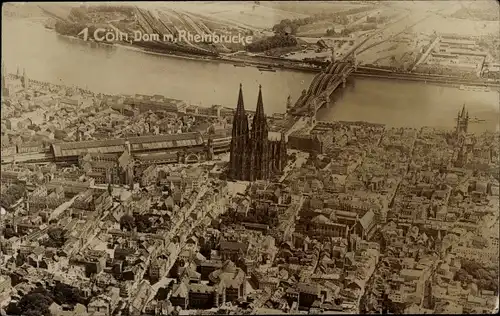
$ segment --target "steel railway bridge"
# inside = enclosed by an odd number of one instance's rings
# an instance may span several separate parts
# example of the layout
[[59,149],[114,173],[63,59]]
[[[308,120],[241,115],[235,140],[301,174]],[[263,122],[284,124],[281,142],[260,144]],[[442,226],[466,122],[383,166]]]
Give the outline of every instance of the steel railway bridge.
[[291,109],[290,114],[297,116],[307,116],[314,114],[325,104],[330,104],[330,97],[333,93],[340,85],[345,86],[347,78],[351,73],[355,71],[355,66],[353,61],[338,61],[329,64],[321,73],[317,74],[309,86],[308,90],[304,90],[294,106]]

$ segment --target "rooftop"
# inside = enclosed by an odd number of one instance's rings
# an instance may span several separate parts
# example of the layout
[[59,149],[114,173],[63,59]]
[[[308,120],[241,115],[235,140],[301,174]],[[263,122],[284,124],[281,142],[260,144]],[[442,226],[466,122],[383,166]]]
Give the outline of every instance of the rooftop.
[[52,145],[55,157],[77,156],[88,152],[99,153],[114,153],[123,152],[126,148],[127,141],[130,143],[132,151],[137,151],[155,149],[183,147],[199,145],[203,145],[203,139],[200,133],[194,132],[189,133],[171,134],[149,136],[142,136],[116,139],[98,140],[74,142],[67,142],[57,143]]

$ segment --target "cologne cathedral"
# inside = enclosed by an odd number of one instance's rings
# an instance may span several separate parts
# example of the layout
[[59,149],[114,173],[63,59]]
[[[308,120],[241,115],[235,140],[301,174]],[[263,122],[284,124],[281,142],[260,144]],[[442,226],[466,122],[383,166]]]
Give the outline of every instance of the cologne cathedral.
[[[282,172],[286,164],[287,159],[285,135],[282,133],[269,133],[268,129],[267,120],[264,110],[261,87],[259,85],[259,91],[256,110],[251,127],[249,130],[248,118],[245,111],[243,98],[242,85],[240,85],[237,108],[233,119],[229,169],[229,178],[233,180],[253,181],[270,179],[273,174]],[[271,136],[276,134],[276,137]]]

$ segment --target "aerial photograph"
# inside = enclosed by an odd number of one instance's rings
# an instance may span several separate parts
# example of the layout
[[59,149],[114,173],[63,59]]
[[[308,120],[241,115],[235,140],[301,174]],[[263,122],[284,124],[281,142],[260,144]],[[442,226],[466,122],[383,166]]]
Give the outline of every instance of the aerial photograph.
[[500,2],[495,0],[363,1],[222,1],[6,2],[2,4],[1,58],[0,316],[98,316],[376,314],[495,314],[499,313],[500,51]]

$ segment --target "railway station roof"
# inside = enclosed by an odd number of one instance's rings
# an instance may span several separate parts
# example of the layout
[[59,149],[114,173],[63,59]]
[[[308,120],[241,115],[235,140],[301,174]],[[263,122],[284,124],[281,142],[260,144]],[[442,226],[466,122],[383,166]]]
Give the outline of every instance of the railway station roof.
[[203,139],[201,134],[197,132],[173,134],[164,135],[141,136],[117,139],[74,142],[66,142],[56,143],[52,145],[55,158],[63,157],[76,156],[87,153],[116,153],[123,152],[126,148],[127,140],[130,144],[132,151],[155,150],[182,147],[186,147],[203,145]]

